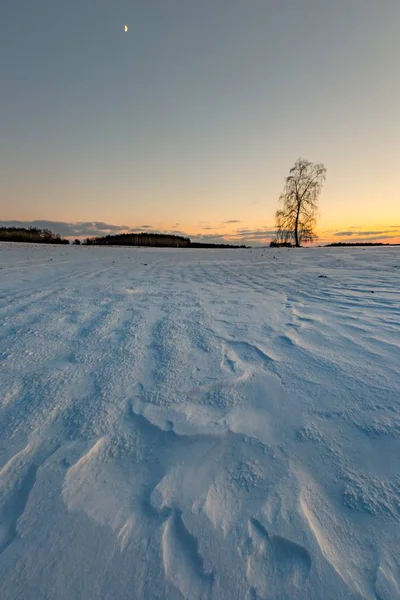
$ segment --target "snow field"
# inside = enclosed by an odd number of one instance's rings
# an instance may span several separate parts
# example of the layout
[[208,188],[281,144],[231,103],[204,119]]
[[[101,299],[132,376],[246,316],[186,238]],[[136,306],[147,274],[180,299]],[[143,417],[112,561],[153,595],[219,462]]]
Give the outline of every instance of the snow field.
[[400,249],[200,250],[36,246],[0,244],[0,578],[2,599],[107,599],[351,599],[392,600],[400,597]]

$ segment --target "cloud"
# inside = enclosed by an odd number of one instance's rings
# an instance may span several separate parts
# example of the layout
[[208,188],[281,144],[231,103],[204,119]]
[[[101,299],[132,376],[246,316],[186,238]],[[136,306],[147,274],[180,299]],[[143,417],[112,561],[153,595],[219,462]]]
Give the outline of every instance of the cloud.
[[276,228],[266,228],[264,229],[259,229],[255,230],[247,229],[238,229],[234,235],[238,237],[242,237],[254,239],[261,238],[268,238],[276,236]]
[[235,224],[243,222],[240,220],[225,220],[227,221],[222,221],[223,224]]
[[352,238],[351,242],[370,242],[383,240],[398,239],[399,239],[400,235],[375,235],[377,236],[366,237],[368,238],[362,237],[358,238]]
[[127,225],[115,225],[102,222],[76,222],[76,223],[57,221],[44,220],[24,221],[15,221],[0,221],[0,226],[11,227],[34,227],[42,229],[48,229],[64,237],[86,237],[113,234],[126,231],[130,229]]
[[238,244],[237,240],[228,239],[227,240],[223,234],[199,234],[195,235],[189,236],[193,242],[207,243],[224,244]]
[[[156,228],[151,232],[157,234],[174,235],[188,238],[192,239],[194,237],[184,231],[182,231],[175,229],[168,229]],[[136,232],[139,231],[138,229]]]
[[175,229],[171,230],[163,231],[160,232],[173,235],[176,235],[184,237],[190,237],[190,236],[187,232]]
[[383,234],[390,233],[394,233],[390,230],[380,230],[378,231],[343,231],[337,232],[333,235],[336,237],[347,237],[356,235],[361,236],[367,236]]
[[[212,243],[223,243],[241,245],[263,245],[269,242],[276,235],[276,231],[274,227],[266,226],[263,228],[256,229],[242,228],[236,230],[236,231],[228,233],[202,234],[185,234],[194,241]],[[208,226],[203,226],[201,229],[205,231],[214,229],[214,227]],[[233,220],[229,222],[241,222],[239,221]]]
[[153,226],[149,225],[141,225],[136,228],[137,229],[153,229]]

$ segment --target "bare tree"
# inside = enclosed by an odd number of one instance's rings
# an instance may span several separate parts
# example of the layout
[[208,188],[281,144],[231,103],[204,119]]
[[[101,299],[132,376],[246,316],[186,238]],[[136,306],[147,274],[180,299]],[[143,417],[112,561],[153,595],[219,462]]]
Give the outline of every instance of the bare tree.
[[286,179],[284,191],[280,197],[281,208],[276,212],[276,235],[278,244],[294,243],[299,248],[302,242],[309,242],[317,239],[314,229],[318,208],[319,195],[326,176],[326,167],[322,164],[315,164],[303,159],[298,159]]

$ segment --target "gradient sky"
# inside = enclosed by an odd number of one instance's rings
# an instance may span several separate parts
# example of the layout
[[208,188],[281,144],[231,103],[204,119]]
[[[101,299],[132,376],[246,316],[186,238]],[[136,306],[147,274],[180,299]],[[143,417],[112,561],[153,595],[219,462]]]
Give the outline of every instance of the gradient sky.
[[193,236],[253,241],[270,239],[278,198],[288,171],[299,156],[325,164],[329,173],[321,197],[318,229],[321,239],[383,239],[400,242],[400,0],[1,0],[0,29],[1,138],[0,151],[0,219],[4,221],[60,220],[66,228],[77,221],[99,230],[112,226],[181,231]]

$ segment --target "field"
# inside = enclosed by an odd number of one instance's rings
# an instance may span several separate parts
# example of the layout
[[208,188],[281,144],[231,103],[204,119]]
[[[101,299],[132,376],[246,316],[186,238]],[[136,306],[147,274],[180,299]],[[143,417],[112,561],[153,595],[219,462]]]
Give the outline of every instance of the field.
[[2,600],[152,599],[279,600],[400,599],[400,248],[204,250],[35,246],[0,243],[0,583]]

